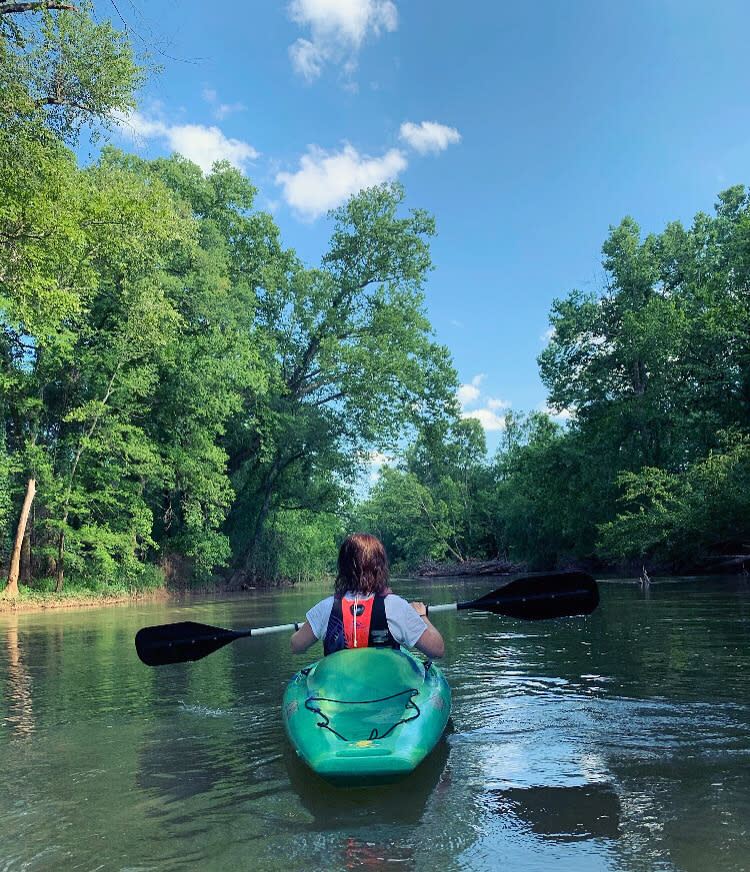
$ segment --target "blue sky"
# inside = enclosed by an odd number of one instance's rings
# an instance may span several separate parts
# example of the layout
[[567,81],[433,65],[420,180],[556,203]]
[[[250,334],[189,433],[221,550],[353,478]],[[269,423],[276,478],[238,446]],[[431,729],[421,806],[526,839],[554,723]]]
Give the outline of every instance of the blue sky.
[[205,3],[159,0],[140,3],[97,0],[98,13],[128,27],[137,50],[148,49],[164,71],[150,79],[118,145],[151,158],[177,150],[208,170],[214,159],[227,158],[242,169],[259,189],[257,207],[272,211],[285,240],[310,266],[320,263],[331,230],[325,212],[363,186],[393,179],[405,185],[408,206],[425,208],[436,216],[438,231],[426,293],[428,310],[438,340],[450,348],[461,380],[464,412],[481,418],[493,450],[506,408],[529,412],[546,406],[536,360],[545,343],[551,302],[573,290],[598,291],[605,285],[600,249],[610,226],[631,214],[646,232],[660,232],[671,219],[689,224],[697,211],[712,211],[719,190],[749,180],[750,110],[747,53],[750,7],[746,2],[547,0],[517,4],[477,1],[459,4],[445,0],[308,0]]

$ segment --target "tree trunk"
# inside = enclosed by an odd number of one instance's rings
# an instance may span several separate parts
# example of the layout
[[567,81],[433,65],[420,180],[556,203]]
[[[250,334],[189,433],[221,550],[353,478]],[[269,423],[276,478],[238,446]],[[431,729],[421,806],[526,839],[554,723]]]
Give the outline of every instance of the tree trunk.
[[31,478],[28,483],[15,539],[11,560],[6,592],[9,596],[14,596],[18,594],[18,584],[21,550],[23,541],[25,534],[28,517],[36,489],[36,484],[35,479]]
[[19,582],[27,586],[31,584],[32,569],[31,538],[28,519],[27,526],[22,544],[20,562],[20,571]]

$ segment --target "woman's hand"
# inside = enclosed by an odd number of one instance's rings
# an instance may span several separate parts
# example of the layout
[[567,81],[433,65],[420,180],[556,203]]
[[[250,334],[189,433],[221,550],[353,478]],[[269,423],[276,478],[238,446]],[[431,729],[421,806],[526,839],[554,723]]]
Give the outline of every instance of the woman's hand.
[[437,629],[432,625],[427,616],[427,606],[421,601],[410,602],[410,604],[422,619],[426,626],[424,632],[416,643],[416,647],[430,658],[435,659],[443,656],[444,652],[444,642],[441,635]]

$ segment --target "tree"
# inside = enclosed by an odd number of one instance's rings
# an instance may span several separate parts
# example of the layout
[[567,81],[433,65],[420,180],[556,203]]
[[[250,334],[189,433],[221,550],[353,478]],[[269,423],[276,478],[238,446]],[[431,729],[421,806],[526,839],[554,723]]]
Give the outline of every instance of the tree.
[[693,567],[708,555],[733,555],[747,552],[750,534],[750,440],[746,437],[724,433],[722,448],[693,463],[681,475],[646,467],[635,473],[623,473],[620,479],[623,494],[619,502],[622,509],[613,520],[601,525],[601,553],[607,558],[622,561],[641,559],[667,564],[675,571]]
[[270,354],[269,397],[251,397],[228,431],[231,477],[238,497],[229,520],[235,553],[242,554],[239,575],[252,574],[267,517],[275,509],[337,511],[346,495],[346,486],[371,448],[387,449],[419,421],[442,417],[450,404],[456,380],[447,352],[433,341],[421,291],[430,264],[428,239],[434,232],[434,221],[421,210],[400,216],[404,194],[399,185],[385,185],[362,192],[333,214],[334,228],[330,248],[318,269],[306,269],[293,257],[280,258],[266,270],[257,291],[256,326]]
[[463,555],[456,550],[452,526],[447,505],[441,501],[436,501],[429,489],[422,484],[414,473],[385,466],[380,471],[379,477],[368,498],[357,510],[357,516],[366,528],[381,539],[392,563],[399,564],[409,569],[425,559],[464,561]]
[[[56,513],[61,543],[74,497],[75,474],[103,412],[103,398],[110,399],[107,390],[87,397],[88,406],[62,409],[72,396],[67,392],[81,372],[70,365],[75,344],[91,340],[84,318],[92,299],[105,244],[114,245],[123,222],[121,191],[91,185],[91,178],[79,171],[74,155],[65,145],[77,141],[83,126],[107,127],[115,111],[126,111],[134,106],[134,91],[142,79],[143,68],[136,63],[128,40],[108,23],[95,23],[91,4],[85,3],[79,10],[65,4],[42,2],[0,2],[0,243],[0,380],[5,398],[2,409],[6,437],[20,488],[29,475],[52,476],[40,514]],[[64,432],[77,416],[81,436],[72,448]],[[55,461],[69,468],[61,476],[54,471]],[[102,199],[114,194],[115,206]]]
[[18,594],[18,584],[22,543],[26,532],[26,527],[31,506],[34,497],[36,486],[34,479],[30,479],[28,483],[20,517],[11,558],[10,567],[6,589],[6,593],[10,596],[14,596]]
[[0,0],[0,113],[18,129],[18,125],[29,124],[49,130],[59,141],[76,143],[84,125],[95,130],[110,127],[115,117],[135,108],[135,94],[144,81],[145,67],[137,62],[127,36],[113,27],[109,21],[96,22],[93,3],[87,0],[77,6],[46,0],[19,2]]
[[[653,554],[685,564],[686,556],[678,538],[690,530],[689,543],[710,547],[694,521],[699,514],[692,500],[695,478],[706,464],[720,468],[719,457],[725,457],[725,432],[735,432],[740,438],[750,432],[750,200],[741,185],[720,193],[715,218],[699,213],[690,228],[671,222],[662,234],[641,240],[638,226],[630,218],[611,230],[603,249],[610,281],[606,293],[599,297],[572,292],[566,300],[555,300],[551,317],[555,334],[538,361],[553,405],[575,411],[575,421],[565,445],[576,445],[596,472],[587,521],[602,532],[600,552],[606,558]],[[627,511],[616,513],[616,496],[622,495]],[[735,505],[734,496],[724,490],[725,505]],[[707,517],[703,516],[704,531],[714,529]],[[728,488],[732,476],[719,478]]]

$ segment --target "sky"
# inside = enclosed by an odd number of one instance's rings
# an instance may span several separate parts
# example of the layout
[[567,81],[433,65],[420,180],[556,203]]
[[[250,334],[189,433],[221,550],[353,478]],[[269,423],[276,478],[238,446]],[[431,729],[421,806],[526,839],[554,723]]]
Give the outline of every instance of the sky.
[[209,171],[214,160],[227,159],[242,170],[258,189],[256,207],[272,212],[284,240],[310,267],[321,263],[332,228],[326,213],[363,187],[393,180],[404,184],[408,208],[424,208],[436,217],[438,236],[432,241],[433,268],[425,289],[427,310],[438,341],[450,348],[459,377],[463,413],[481,420],[491,453],[498,444],[505,413],[546,409],[547,393],[539,377],[537,358],[548,340],[551,303],[575,290],[598,293],[607,286],[600,249],[611,227],[630,214],[645,233],[660,232],[673,219],[689,225],[697,212],[712,212],[717,194],[731,185],[749,182],[750,110],[747,52],[750,6],[745,0],[628,0],[535,0],[513,4],[496,0],[281,0],[277,2],[156,0],[96,0],[97,15],[127,29],[137,51],[149,51],[162,72],[151,76],[139,99],[139,108],[113,137],[116,144],[149,158],[179,152]]

